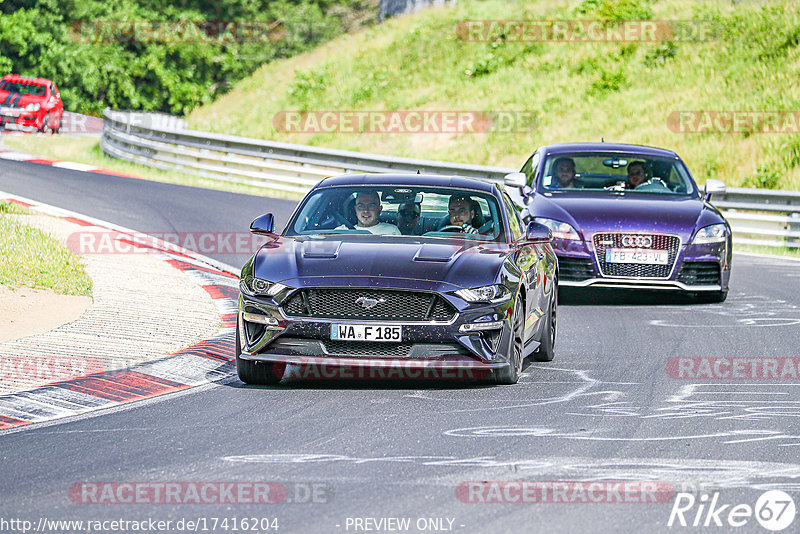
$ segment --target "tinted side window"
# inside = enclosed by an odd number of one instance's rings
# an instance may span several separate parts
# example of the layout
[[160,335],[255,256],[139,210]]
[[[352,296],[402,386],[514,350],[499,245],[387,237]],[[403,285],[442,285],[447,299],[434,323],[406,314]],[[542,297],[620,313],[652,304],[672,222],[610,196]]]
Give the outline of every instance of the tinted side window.
[[520,171],[526,175],[527,179],[527,185],[532,186],[533,181],[537,173],[540,158],[538,152],[531,156],[525,163]]

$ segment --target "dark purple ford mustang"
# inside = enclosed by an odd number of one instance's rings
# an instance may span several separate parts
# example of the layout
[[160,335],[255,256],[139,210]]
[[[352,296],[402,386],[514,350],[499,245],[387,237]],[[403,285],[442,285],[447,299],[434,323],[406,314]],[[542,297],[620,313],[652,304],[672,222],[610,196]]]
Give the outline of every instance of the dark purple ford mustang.
[[709,178],[703,192],[699,189],[686,166],[674,151],[644,146],[606,143],[571,143],[544,146],[538,149],[517,173],[508,174],[506,180],[516,201],[524,207],[523,220],[540,222],[553,231],[553,247],[558,257],[561,286],[626,288],[688,291],[707,303],[724,301],[728,292],[732,251],[730,226],[718,210],[709,202],[711,194],[725,192],[725,183]]
[[550,243],[552,231],[536,222],[523,227],[518,211],[502,186],[466,178],[417,175],[350,175],[328,178],[316,185],[299,204],[281,235],[276,234],[271,213],[254,220],[250,231],[273,237],[242,267],[236,339],[237,370],[241,381],[252,384],[278,383],[289,369],[317,368],[314,373],[291,375],[318,378],[365,377],[363,370],[385,369],[387,374],[370,374],[366,377],[404,378],[490,378],[497,383],[516,383],[526,357],[548,362],[553,358],[556,333],[557,261]]

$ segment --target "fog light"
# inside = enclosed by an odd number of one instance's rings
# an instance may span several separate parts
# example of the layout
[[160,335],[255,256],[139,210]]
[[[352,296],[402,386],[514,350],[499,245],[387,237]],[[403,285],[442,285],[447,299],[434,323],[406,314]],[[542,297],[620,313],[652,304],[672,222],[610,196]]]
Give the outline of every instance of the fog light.
[[502,328],[503,321],[492,321],[490,322],[486,322],[470,323],[464,324],[460,326],[459,331],[465,333],[470,332],[474,332],[490,330],[494,330]]
[[244,320],[249,322],[267,325],[268,326],[280,326],[280,322],[276,318],[269,316],[254,313],[244,312],[243,315]]

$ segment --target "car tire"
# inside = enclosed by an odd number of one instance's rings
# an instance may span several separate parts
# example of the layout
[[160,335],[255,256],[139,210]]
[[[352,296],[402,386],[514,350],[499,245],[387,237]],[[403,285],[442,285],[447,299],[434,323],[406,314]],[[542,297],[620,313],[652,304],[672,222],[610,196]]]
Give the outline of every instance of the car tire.
[[550,299],[550,304],[543,329],[541,342],[539,346],[532,356],[535,361],[540,362],[548,362],[553,360],[554,356],[554,349],[556,340],[557,326],[558,287],[556,282],[554,281]]
[[493,383],[501,385],[511,385],[517,383],[522,369],[523,360],[522,355],[523,347],[524,325],[524,307],[520,298],[518,297],[514,308],[514,312],[512,318],[512,324],[511,341],[509,351],[509,359],[510,363],[509,367],[496,371],[493,375]]
[[704,292],[697,295],[697,300],[702,303],[721,303],[725,301],[728,294],[727,289],[722,291]]
[[239,327],[237,323],[236,331],[235,352],[237,375],[242,382],[252,385],[273,385],[279,383],[283,375],[283,365],[279,366],[273,363],[265,362],[257,362],[246,360],[240,358],[241,348]]
[[46,134],[51,133],[52,133],[52,131],[48,123],[49,123],[49,111],[45,116],[42,123],[42,127],[40,129],[41,132]]
[[62,123],[63,117],[61,118],[59,118],[58,122],[55,128],[53,129],[52,133],[54,134],[58,134],[60,133],[60,129],[62,125]]

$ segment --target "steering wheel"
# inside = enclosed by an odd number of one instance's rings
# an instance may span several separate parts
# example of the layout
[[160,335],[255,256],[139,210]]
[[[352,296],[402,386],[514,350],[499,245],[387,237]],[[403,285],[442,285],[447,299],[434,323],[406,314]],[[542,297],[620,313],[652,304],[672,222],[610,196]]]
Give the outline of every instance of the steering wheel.
[[447,225],[435,231],[440,232],[464,232],[464,228],[460,225],[454,225],[450,224],[452,225]]
[[332,211],[332,215],[335,221],[349,229],[355,229],[355,225],[353,224],[337,211]]

